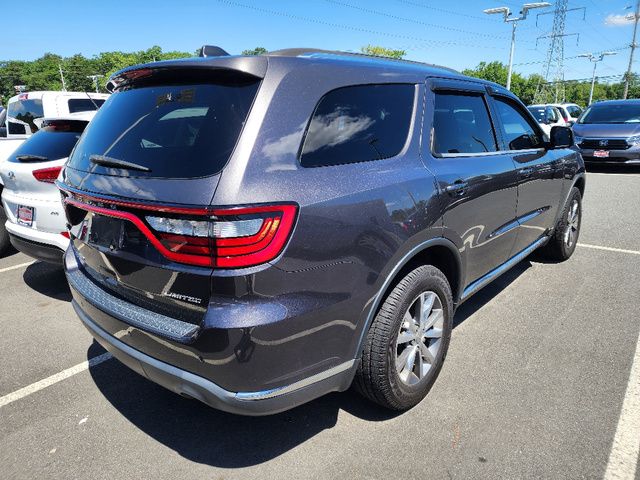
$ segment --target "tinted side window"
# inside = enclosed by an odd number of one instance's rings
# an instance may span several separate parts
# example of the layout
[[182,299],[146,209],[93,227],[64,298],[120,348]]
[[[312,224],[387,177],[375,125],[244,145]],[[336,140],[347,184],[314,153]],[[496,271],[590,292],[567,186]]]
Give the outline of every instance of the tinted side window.
[[572,118],[578,118],[581,114],[582,113],[582,109],[576,106],[569,106],[568,105],[567,110]]
[[74,113],[86,111],[93,111],[100,107],[106,101],[103,99],[91,99],[87,98],[85,99],[69,99],[68,102],[69,113]]
[[341,88],[328,93],[320,100],[312,117],[305,137],[300,160],[303,167],[313,167],[343,164],[382,159],[397,155],[402,149],[407,139],[412,117],[415,86],[408,84],[391,84],[387,85],[365,85]]
[[516,107],[506,100],[495,98],[495,105],[502,124],[502,131],[506,145],[509,150],[520,150],[538,148],[542,145],[542,140],[537,131],[531,124],[527,118]]
[[485,102],[481,95],[471,95],[454,93],[436,92],[435,97],[435,107],[433,125],[433,151],[440,154],[455,153],[479,153],[496,151],[496,143],[493,129]]
[[34,133],[39,130],[32,120],[44,117],[43,108],[41,99],[22,99],[9,104],[7,117],[8,130],[10,134],[21,134]]

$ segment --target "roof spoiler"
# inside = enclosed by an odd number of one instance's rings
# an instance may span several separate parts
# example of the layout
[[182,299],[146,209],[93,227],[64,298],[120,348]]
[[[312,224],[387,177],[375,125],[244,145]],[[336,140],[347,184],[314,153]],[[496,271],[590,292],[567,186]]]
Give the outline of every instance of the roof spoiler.
[[200,49],[198,55],[200,57],[210,57],[229,56],[230,54],[223,49],[217,46],[211,45],[203,45]]

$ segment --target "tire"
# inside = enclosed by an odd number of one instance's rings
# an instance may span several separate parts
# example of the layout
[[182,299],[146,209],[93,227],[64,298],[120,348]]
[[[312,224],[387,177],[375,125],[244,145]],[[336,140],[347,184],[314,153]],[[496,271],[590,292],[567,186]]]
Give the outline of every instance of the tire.
[[0,206],[0,255],[6,254],[11,248],[8,232],[6,231],[5,224],[6,220],[6,215],[2,206]]
[[[553,234],[549,241],[542,250],[543,255],[553,261],[561,262],[570,258],[575,251],[580,231],[582,215],[582,198],[579,189],[574,187],[570,193],[567,203],[564,208],[556,226]],[[572,210],[577,207],[577,211]]]
[[[446,356],[451,336],[453,317],[453,302],[451,288],[444,274],[433,266],[425,265],[416,268],[402,278],[385,299],[372,323],[366,338],[354,384],[355,389],[366,398],[386,408],[394,410],[406,410],[418,404],[427,394],[436,380]],[[438,318],[439,310],[442,318],[434,324],[442,328],[426,328],[428,338],[424,338],[417,326],[418,298],[427,306],[432,303],[429,315],[422,316],[431,320]],[[423,363],[426,358],[424,349],[419,346],[417,338],[421,338],[431,357],[427,367]],[[414,358],[413,369],[408,368],[413,351]],[[396,365],[404,365],[400,371]],[[429,322],[425,322],[422,326],[427,326]],[[414,336],[410,342],[406,340]]]

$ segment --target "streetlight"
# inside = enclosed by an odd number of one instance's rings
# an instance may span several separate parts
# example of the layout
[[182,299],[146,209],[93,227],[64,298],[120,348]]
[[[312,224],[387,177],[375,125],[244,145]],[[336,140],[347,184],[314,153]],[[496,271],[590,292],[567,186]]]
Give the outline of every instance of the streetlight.
[[510,90],[512,73],[513,60],[515,44],[515,40],[516,26],[518,21],[523,20],[527,17],[529,10],[537,8],[542,8],[551,6],[551,3],[547,2],[537,2],[535,3],[528,3],[523,5],[518,17],[511,17],[512,13],[508,7],[499,7],[487,9],[483,11],[486,14],[502,14],[506,23],[512,23],[512,32],[507,81],[506,89]]
[[95,88],[96,93],[100,92],[99,91],[98,84],[98,79],[104,76],[105,75],[89,75],[85,77],[93,81]]
[[603,60],[605,56],[614,55],[618,52],[607,51],[599,54],[600,55],[595,55],[592,53],[586,53],[578,55],[578,57],[586,58],[590,61],[594,63],[592,79],[589,100],[587,105],[591,105],[592,102],[594,89],[596,72],[597,63]]

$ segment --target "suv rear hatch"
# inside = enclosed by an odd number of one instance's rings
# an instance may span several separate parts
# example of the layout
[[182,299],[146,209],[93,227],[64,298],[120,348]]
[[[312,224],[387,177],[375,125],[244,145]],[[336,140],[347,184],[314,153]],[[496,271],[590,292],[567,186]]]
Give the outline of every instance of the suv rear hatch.
[[232,154],[260,85],[260,75],[217,67],[211,59],[198,60],[163,62],[121,72],[110,79],[116,86],[115,92],[99,111],[70,157],[61,187],[74,251],[83,271],[96,284],[121,299],[169,317],[194,324],[202,320],[210,295],[210,276],[215,263],[212,253],[213,230],[251,231],[257,222],[234,220],[251,220],[212,212],[210,204],[221,173]]

